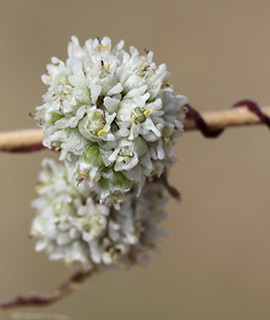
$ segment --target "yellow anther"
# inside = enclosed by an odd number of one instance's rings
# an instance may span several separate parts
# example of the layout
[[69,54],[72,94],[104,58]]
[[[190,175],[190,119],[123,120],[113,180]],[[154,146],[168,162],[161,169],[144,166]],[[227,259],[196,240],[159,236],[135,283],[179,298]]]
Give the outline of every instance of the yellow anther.
[[101,44],[98,45],[99,50],[106,50],[107,47],[105,46],[107,45]]
[[35,186],[34,190],[36,191],[34,192],[39,192],[42,188],[44,186],[40,185],[36,185],[38,186]]
[[42,189],[48,185],[46,184],[41,184],[36,186],[35,186],[34,190],[36,191],[34,192],[38,192]]
[[79,173],[79,169],[76,169],[76,173]]
[[98,131],[99,136],[100,135],[103,135],[105,133],[104,129],[102,129]]
[[144,62],[140,64],[139,67],[142,71],[143,70],[147,67],[148,64]]
[[108,64],[106,68],[107,72],[110,68],[111,64]]
[[123,156],[119,156],[116,160],[117,164],[118,163],[122,162],[125,158]]
[[109,132],[111,127],[109,126],[111,125],[106,124],[108,125],[105,125],[103,129],[105,133]]
[[168,132],[168,129],[164,127],[162,130],[162,133],[165,134]]
[[137,116],[138,115],[134,114],[131,119],[132,119],[133,122],[136,122],[137,120]]
[[149,69],[148,72],[148,73],[150,76],[153,75],[154,72],[153,69]]
[[144,111],[144,115],[146,115],[146,116],[150,114],[151,113],[151,109],[148,109]]
[[82,171],[80,171],[80,174],[84,176],[86,175],[86,172]]

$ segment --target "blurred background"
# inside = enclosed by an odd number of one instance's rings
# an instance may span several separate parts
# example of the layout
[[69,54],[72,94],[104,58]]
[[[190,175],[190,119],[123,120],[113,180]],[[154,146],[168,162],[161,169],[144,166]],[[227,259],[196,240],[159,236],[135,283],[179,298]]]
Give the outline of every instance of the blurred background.
[[[182,192],[183,202],[170,201],[168,208],[171,217],[162,225],[172,230],[172,235],[161,242],[162,254],[152,254],[152,261],[146,269],[134,267],[129,274],[124,271],[111,272],[91,278],[79,291],[57,304],[38,311],[64,314],[75,320],[147,320],[151,319],[160,320],[237,320],[270,319],[270,229],[269,193],[270,176],[269,163],[270,153],[270,131],[262,126],[227,130],[220,138],[212,140],[203,138],[198,132],[187,133],[178,140],[176,147],[177,163],[170,172],[170,181]],[[0,131],[36,126],[35,122],[27,114],[42,102],[41,96],[46,90],[40,79],[52,55],[64,60],[67,56],[66,47],[71,35],[76,35],[82,43],[89,38],[110,36],[115,44],[121,39],[126,40],[126,49],[132,44],[143,52],[144,48],[154,51],[157,64],[165,62],[172,73],[170,80],[177,92],[188,96],[192,105],[201,111],[225,109],[242,98],[251,98],[263,106],[270,105],[269,77],[270,71],[270,2],[266,0],[149,1],[145,0],[127,1],[11,0],[0,0]],[[39,153],[24,155],[0,154],[0,299],[11,297],[20,293],[50,289],[63,280],[71,273],[63,264],[48,261],[46,254],[34,252],[34,244],[27,236],[34,213],[29,204],[35,196],[33,190],[43,157],[57,157],[52,153],[45,151]]]

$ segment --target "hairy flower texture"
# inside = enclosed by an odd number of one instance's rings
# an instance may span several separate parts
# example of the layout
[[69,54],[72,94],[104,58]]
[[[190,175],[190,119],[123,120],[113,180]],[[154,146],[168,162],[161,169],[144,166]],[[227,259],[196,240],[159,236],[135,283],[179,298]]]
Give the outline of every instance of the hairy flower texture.
[[146,181],[162,174],[165,168],[170,166],[174,163],[173,150],[174,138],[180,135],[183,131],[182,121],[185,115],[185,105],[188,101],[185,96],[175,95],[173,87],[167,84],[168,72],[164,63],[158,66],[153,62],[153,51],[141,56],[136,48],[130,47],[129,53],[123,49],[124,42],[120,41],[112,50],[110,38],[106,37],[102,39],[88,40],[82,48],[76,37],[72,37],[72,41],[68,44],[68,58],[65,64],[53,56],[52,63],[47,66],[47,74],[42,76],[43,82],[50,87],[43,97],[44,104],[36,108],[37,113],[36,117],[40,122],[44,131],[44,139],[43,144],[47,147],[61,152],[60,158],[70,170],[70,178],[79,181],[86,181],[91,188],[98,190],[101,201],[105,199],[119,199],[136,184],[141,189]]
[[84,184],[77,185],[73,182],[69,182],[67,175],[67,170],[62,164],[57,164],[52,160],[44,159],[43,164],[43,170],[39,176],[39,184],[36,189],[39,197],[33,201],[33,207],[37,210],[37,214],[32,223],[31,235],[36,241],[36,251],[46,250],[50,258],[54,260],[63,260],[70,265],[74,265],[86,270],[91,269],[94,265],[98,270],[123,263],[129,266],[136,263],[144,265],[148,262],[147,248],[156,248],[161,237],[166,234],[165,230],[158,229],[157,224],[166,216],[163,207],[167,199],[163,194],[164,188],[160,182],[149,182],[144,186],[140,196],[136,198],[136,193],[131,191],[124,197],[124,201],[121,205],[120,210],[116,210],[112,205],[109,207],[99,203],[95,197]]

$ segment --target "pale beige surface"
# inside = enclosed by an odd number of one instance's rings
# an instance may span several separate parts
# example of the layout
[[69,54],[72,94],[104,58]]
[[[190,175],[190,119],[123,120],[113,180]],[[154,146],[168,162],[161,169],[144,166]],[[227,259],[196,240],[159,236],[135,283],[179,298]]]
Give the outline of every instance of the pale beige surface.
[[[269,145],[270,133],[268,129],[263,128],[231,129],[217,140],[206,140],[197,133],[188,133],[178,140],[176,151],[179,161],[171,172],[170,180],[181,190],[184,200],[180,205],[172,201],[168,207],[171,217],[164,225],[172,230],[172,236],[162,242],[162,255],[153,255],[152,262],[147,269],[134,268],[131,274],[110,272],[93,278],[79,292],[47,310],[68,315],[75,320],[179,320],[270,320],[270,226],[269,195],[270,173],[269,167],[270,149]],[[41,95],[46,91],[39,78],[52,55],[65,59],[67,42],[73,33],[83,42],[90,37],[109,35],[116,42],[123,38],[128,46],[132,44],[141,49],[154,50],[157,63],[166,62],[172,73],[171,80],[177,92],[189,95],[191,104],[201,110],[222,109],[243,98],[251,98],[264,105],[270,105],[269,81],[270,67],[270,2],[266,0],[224,1],[205,0],[201,1],[128,1],[0,0],[0,131],[33,126],[33,120],[27,116],[41,100]],[[27,235],[34,211],[29,206],[41,159],[51,155],[50,151],[29,155],[12,155],[0,154],[1,176],[0,215],[0,298],[37,289],[49,288],[66,277],[70,273],[62,264],[49,262],[44,254],[34,254],[33,244]]]
[[[261,126],[265,126],[266,122],[259,117],[256,112],[249,110],[246,104],[252,103],[248,100],[244,101],[241,101],[241,107],[220,110],[201,112],[199,113],[205,124],[210,132],[220,128],[223,130],[231,127],[252,126],[258,125]],[[23,148],[28,148],[39,147],[43,148],[42,144],[43,136],[43,132],[42,128],[27,128],[25,129],[4,131],[0,132],[0,152],[5,151],[10,152],[16,150],[17,152]],[[201,129],[197,122],[196,116],[191,117],[187,114],[185,118],[182,121],[183,127],[185,132],[190,131],[200,131]],[[265,116],[270,116],[270,107],[265,107],[254,104],[256,110],[261,112]],[[218,135],[221,133],[218,129]]]

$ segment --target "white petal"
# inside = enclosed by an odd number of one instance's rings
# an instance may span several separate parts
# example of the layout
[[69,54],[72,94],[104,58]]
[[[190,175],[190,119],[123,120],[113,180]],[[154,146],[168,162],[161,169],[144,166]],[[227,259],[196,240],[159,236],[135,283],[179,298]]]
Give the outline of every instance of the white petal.
[[91,96],[92,104],[95,105],[98,98],[101,92],[101,86],[94,83],[91,83],[90,86]]
[[116,110],[118,106],[120,101],[117,99],[109,97],[106,96],[104,99],[104,103],[103,103],[107,110],[109,114],[110,114],[116,111]]
[[114,95],[122,92],[123,88],[122,84],[120,82],[118,83],[112,88],[107,92],[107,95]]

